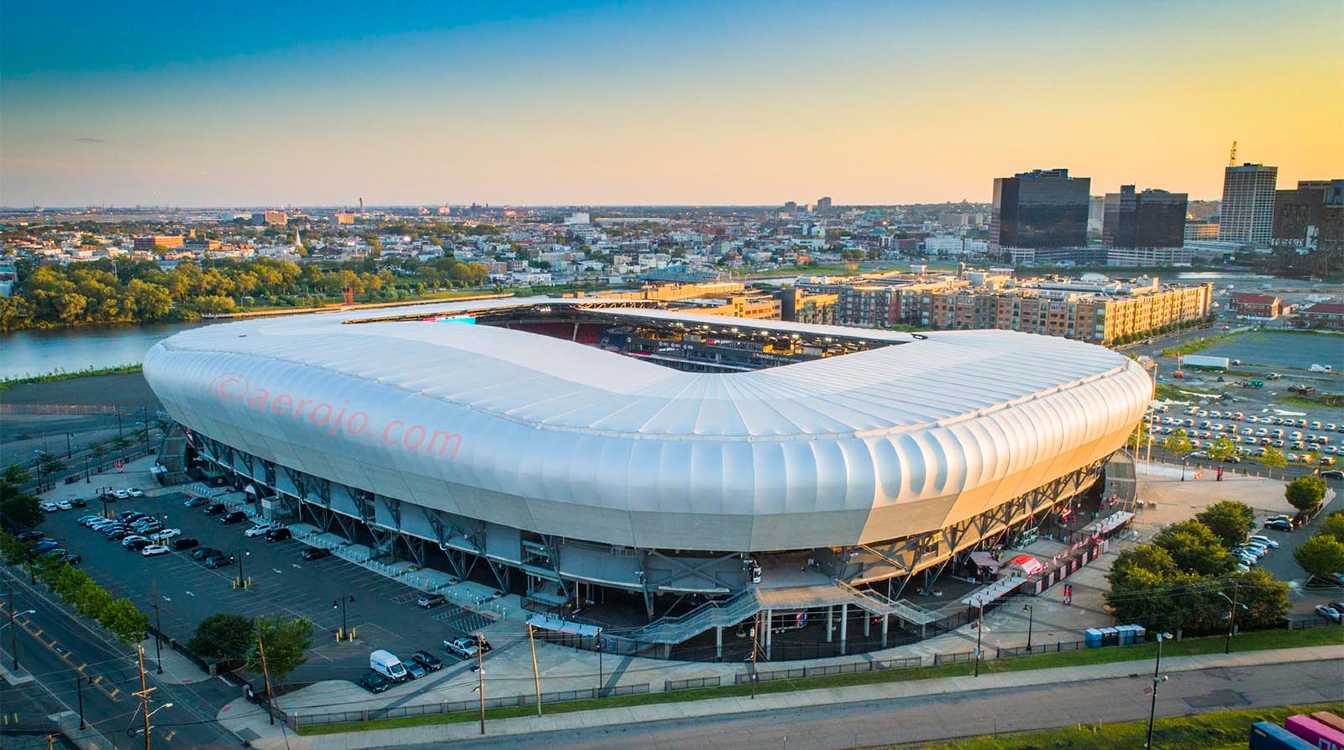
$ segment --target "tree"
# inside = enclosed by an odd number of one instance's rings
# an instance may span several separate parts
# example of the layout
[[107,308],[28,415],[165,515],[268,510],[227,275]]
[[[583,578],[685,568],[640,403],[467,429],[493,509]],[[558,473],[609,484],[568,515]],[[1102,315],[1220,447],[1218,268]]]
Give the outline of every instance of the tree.
[[1266,446],[1264,452],[1260,459],[1261,463],[1268,469],[1283,469],[1287,464],[1286,458],[1282,451],[1272,446]]
[[1191,520],[1167,526],[1153,538],[1152,543],[1166,550],[1181,570],[1205,576],[1218,575],[1230,572],[1235,566],[1235,561],[1212,530],[1199,521]]
[[40,523],[44,516],[36,497],[19,489],[17,485],[9,481],[10,472],[7,471],[4,479],[0,479],[0,527],[9,531],[16,531],[33,527]]
[[1314,475],[1303,475],[1290,482],[1285,489],[1285,497],[1293,507],[1304,513],[1313,513],[1321,504],[1324,498],[1327,487],[1325,481]]
[[1321,534],[1317,534],[1299,546],[1294,552],[1294,557],[1303,570],[1315,577],[1324,578],[1344,570],[1344,544],[1332,536]]
[[260,673],[262,666],[256,642],[258,632],[264,645],[267,665],[274,685],[278,687],[287,675],[306,661],[306,651],[311,646],[313,627],[311,621],[301,618],[286,619],[282,617],[257,619],[252,640],[252,646],[247,658],[246,669]]
[[0,475],[0,482],[16,486],[21,485],[31,480],[31,475],[29,471],[22,467],[16,464],[11,464],[5,470],[2,477]]
[[253,620],[245,616],[231,613],[216,613],[204,619],[197,627],[195,633],[187,645],[188,649],[204,659],[220,662],[245,662],[255,642],[255,630]]
[[1262,569],[1256,568],[1245,573],[1237,574],[1230,585],[1234,590],[1224,590],[1228,595],[1235,594],[1238,602],[1246,606],[1246,610],[1237,615],[1238,627],[1244,629],[1280,627],[1289,607],[1289,588],[1287,583],[1278,580]]
[[1220,540],[1225,547],[1232,547],[1245,541],[1247,535],[1254,527],[1254,512],[1248,505],[1232,500],[1224,500],[1213,504],[1195,516],[1196,520],[1208,527]]
[[1320,535],[1330,536],[1344,544],[1344,511],[1336,511],[1328,516],[1323,523],[1317,533]]
[[1192,451],[1193,447],[1188,435],[1184,429],[1179,429],[1165,437],[1163,443],[1163,447],[1169,452],[1179,457],[1183,457]]
[[110,602],[102,610],[98,617],[100,623],[125,643],[138,643],[144,639],[148,626],[148,616],[137,609],[129,599],[121,598]]
[[1236,445],[1225,435],[1215,440],[1209,449],[1209,456],[1214,459],[1220,461],[1227,461],[1238,456],[1239,451]]

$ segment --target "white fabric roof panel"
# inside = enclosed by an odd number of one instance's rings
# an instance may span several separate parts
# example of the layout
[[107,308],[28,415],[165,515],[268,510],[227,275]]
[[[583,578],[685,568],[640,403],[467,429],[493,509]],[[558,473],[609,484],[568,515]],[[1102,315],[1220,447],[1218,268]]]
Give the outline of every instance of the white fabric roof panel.
[[[902,529],[896,512],[870,524],[874,511],[905,503],[952,503],[963,492],[997,485],[1018,489],[1022,471],[1040,471],[1026,483],[1034,487],[1118,448],[1151,399],[1150,379],[1137,363],[1103,348],[1064,339],[1000,331],[935,332],[922,339],[898,333],[742,319],[741,326],[881,339],[894,345],[852,354],[739,374],[688,373],[564,340],[495,327],[408,321],[342,325],[346,320],[512,306],[535,301],[501,300],[368,311],[253,319],[185,331],[159,344],[146,356],[145,376],[174,418],[199,432],[272,461],[403,500],[541,532],[622,545],[719,550],[790,549],[875,541],[927,529]],[[698,317],[650,309],[605,312],[693,321]],[[709,316],[705,321],[721,326],[735,320]]]

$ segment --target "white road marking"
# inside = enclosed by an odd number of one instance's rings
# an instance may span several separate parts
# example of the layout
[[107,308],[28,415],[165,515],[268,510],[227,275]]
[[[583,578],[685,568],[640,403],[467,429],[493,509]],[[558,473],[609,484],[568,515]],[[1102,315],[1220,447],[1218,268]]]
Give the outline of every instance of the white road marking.
[[186,591],[185,594],[189,596],[195,597],[195,594],[191,591]]

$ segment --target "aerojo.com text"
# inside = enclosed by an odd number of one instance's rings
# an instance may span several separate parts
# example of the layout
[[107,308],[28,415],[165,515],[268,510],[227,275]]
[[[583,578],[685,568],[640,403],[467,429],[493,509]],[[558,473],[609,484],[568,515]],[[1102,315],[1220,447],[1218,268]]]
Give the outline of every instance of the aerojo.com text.
[[228,373],[211,380],[209,392],[222,403],[239,404],[256,413],[286,417],[308,425],[329,435],[343,434],[353,437],[368,438],[387,446],[397,446],[408,451],[450,460],[457,459],[463,437],[458,433],[400,420],[390,420],[380,425],[371,425],[368,412],[351,408],[348,402],[342,402],[338,407],[329,402],[304,398],[284,391],[272,391],[264,387],[252,387],[244,375]]

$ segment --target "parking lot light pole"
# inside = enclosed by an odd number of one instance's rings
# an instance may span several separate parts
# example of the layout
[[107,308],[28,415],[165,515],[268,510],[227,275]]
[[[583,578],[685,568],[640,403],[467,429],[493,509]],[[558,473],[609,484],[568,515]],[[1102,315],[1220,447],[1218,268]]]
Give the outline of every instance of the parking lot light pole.
[[977,636],[976,647],[974,657],[974,676],[979,677],[981,654],[981,647],[983,627],[983,603],[978,608],[977,627]]
[[244,574],[244,568],[243,563],[244,557],[251,553],[240,547],[237,554],[238,570],[238,589],[247,589],[247,580]]
[[338,642],[343,638],[348,641],[353,639],[348,629],[347,604],[353,603],[355,599],[353,595],[349,595],[348,597],[344,596],[333,601],[332,609],[340,608],[342,616],[342,625],[340,630],[337,635]]
[[1218,596],[1222,597],[1229,605],[1229,611],[1228,615],[1229,625],[1225,641],[1225,654],[1230,654],[1230,644],[1235,631],[1235,620],[1238,609],[1249,611],[1247,606],[1238,602],[1237,599],[1238,589],[1234,586],[1233,596],[1230,597],[1222,591],[1217,592]]
[[82,693],[82,684],[85,678],[82,674],[76,673],[75,677],[76,681],[78,708],[79,716],[80,720],[79,729],[83,730],[87,729],[85,720]]
[[480,633],[476,634],[477,644],[477,661],[479,705],[480,734],[485,736],[485,703],[486,705],[484,682],[483,656],[485,639]]
[[161,655],[161,628],[160,609],[158,601],[155,601],[153,605],[155,616],[155,637],[157,674],[163,675],[163,671]]
[[1024,605],[1024,610],[1029,614],[1029,622],[1027,638],[1026,649],[1029,654],[1032,650],[1032,634],[1034,619],[1034,611],[1033,606],[1028,604],[1029,605]]

